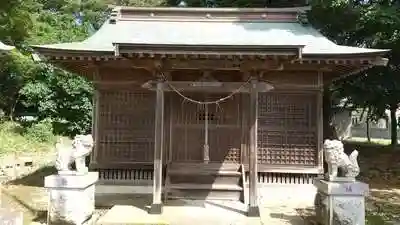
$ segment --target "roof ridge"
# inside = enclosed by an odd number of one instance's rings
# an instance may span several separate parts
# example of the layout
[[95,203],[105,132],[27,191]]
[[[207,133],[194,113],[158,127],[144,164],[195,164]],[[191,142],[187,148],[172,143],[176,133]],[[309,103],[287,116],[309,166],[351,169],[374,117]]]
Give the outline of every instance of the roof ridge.
[[298,21],[300,15],[304,14],[310,7],[273,8],[190,8],[168,7],[160,7],[156,8],[152,7],[137,7],[115,6],[111,13],[109,22],[113,24],[120,20],[156,20],[171,21],[169,20],[178,21],[204,21],[208,22],[213,21],[247,21],[268,22],[272,21],[287,22],[293,22]]
[[248,12],[278,12],[289,13],[304,12],[310,10],[311,8],[310,6],[296,7],[268,7],[260,8],[262,7],[254,8],[246,8],[224,7],[215,8],[193,7],[141,7],[121,6],[115,6],[113,10],[124,11],[139,11],[144,12],[149,11],[155,12],[159,11],[164,12],[243,12],[241,13]]

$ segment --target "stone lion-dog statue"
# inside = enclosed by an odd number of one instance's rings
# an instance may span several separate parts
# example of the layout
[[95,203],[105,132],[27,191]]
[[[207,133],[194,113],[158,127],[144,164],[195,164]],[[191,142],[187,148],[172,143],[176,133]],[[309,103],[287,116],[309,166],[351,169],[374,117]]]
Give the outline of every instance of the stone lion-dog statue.
[[[357,160],[358,155],[358,151],[354,150],[349,156],[344,152],[344,147],[342,142],[338,140],[330,140],[328,139],[324,141],[324,147],[323,145],[325,160],[328,166],[328,177],[329,181],[336,181],[340,180],[349,181],[355,181],[355,177],[359,175],[360,169]],[[344,177],[338,177],[338,171],[339,167],[344,173]]]
[[[85,158],[90,154],[93,148],[94,142],[91,134],[87,135],[76,135],[73,140],[71,146],[65,146],[61,138],[56,144],[57,156],[55,165],[57,170],[59,174],[84,174],[88,172],[88,168],[86,166]],[[75,161],[76,171],[72,171],[70,167],[73,162]]]

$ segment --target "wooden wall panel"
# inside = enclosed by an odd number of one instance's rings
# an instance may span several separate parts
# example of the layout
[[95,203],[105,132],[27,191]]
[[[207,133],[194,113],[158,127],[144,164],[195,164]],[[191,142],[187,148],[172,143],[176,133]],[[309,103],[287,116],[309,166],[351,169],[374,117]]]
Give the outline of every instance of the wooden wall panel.
[[260,164],[273,165],[281,165],[294,166],[298,165],[309,166],[317,166],[318,160],[317,109],[317,92],[304,93],[284,92],[270,92],[268,93],[260,93],[259,98],[258,131],[258,161]]
[[146,162],[153,162],[154,146],[154,113],[155,93],[146,90],[124,89],[109,89],[105,90],[99,90],[99,101],[98,136],[99,140],[98,142],[97,164],[125,163]]

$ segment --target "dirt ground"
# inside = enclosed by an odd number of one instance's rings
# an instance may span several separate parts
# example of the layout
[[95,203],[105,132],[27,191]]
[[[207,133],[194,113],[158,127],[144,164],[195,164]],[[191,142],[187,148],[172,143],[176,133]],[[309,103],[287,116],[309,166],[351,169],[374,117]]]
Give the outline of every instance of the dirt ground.
[[[346,150],[349,151],[356,149],[360,151],[359,163],[362,171],[359,179],[370,184],[371,191],[366,203],[368,224],[373,225],[383,225],[390,224],[384,222],[400,221],[400,149],[393,149],[389,147],[355,144],[346,144]],[[3,207],[15,209],[24,212],[24,225],[30,225],[32,222],[44,224],[46,221],[47,199],[47,193],[43,186],[44,184],[44,177],[56,172],[55,168],[51,166],[42,166],[31,174],[3,184],[1,198]],[[308,208],[301,208],[297,209],[298,216],[303,218],[307,222],[304,224],[313,224],[314,220],[312,207]],[[45,157],[40,155],[41,160],[48,162],[52,160],[53,155],[49,155]]]

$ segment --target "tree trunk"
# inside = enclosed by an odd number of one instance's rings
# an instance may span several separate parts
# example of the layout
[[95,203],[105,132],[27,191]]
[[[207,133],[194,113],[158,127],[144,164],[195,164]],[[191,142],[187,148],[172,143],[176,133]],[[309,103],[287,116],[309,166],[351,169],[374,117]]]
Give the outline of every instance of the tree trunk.
[[397,108],[397,104],[395,104],[390,107],[390,111],[391,127],[391,144],[392,146],[396,146],[398,144],[397,135],[397,125],[398,127],[396,115]]
[[370,120],[367,116],[366,121],[366,129],[367,141],[370,142],[371,142],[370,127]]
[[332,124],[333,109],[332,109],[330,92],[325,89],[323,95],[323,139],[337,139],[338,137],[337,133],[334,126]]

